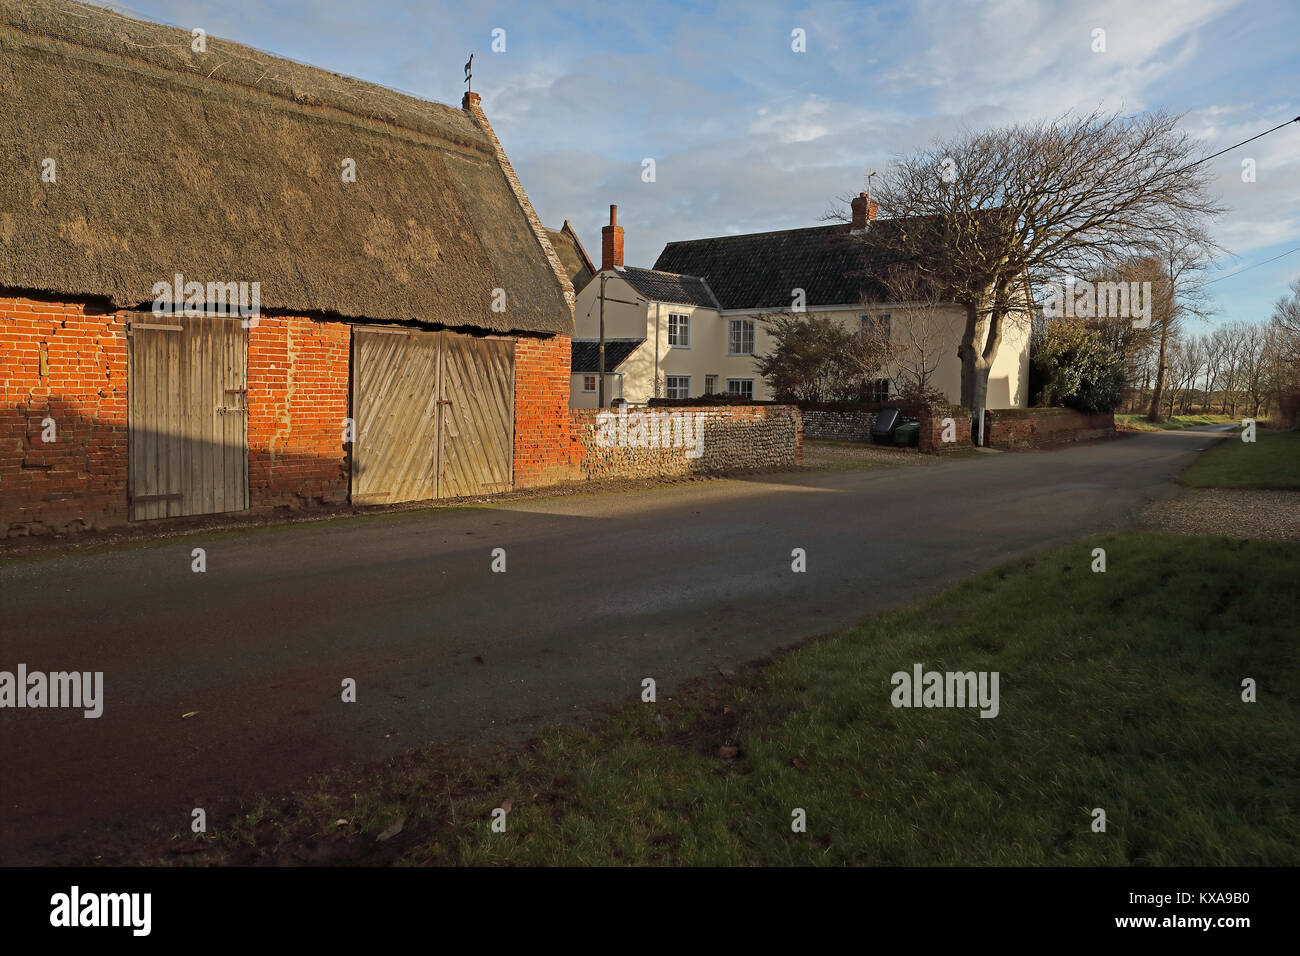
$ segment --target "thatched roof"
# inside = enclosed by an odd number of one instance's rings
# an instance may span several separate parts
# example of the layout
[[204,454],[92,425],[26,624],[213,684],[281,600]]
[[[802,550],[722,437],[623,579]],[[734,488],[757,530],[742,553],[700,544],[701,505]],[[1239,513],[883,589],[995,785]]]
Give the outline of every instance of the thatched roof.
[[560,230],[545,229],[554,250],[572,283],[575,294],[579,293],[593,279],[597,271],[567,218]]
[[[153,285],[178,273],[197,282],[259,281],[263,308],[386,320],[412,320],[496,330],[572,333],[572,318],[558,278],[495,157],[489,136],[465,113],[207,36],[205,53],[193,52],[191,34],[67,0],[0,0],[0,142],[4,142],[5,188],[0,191],[0,286],[76,296],[105,296],[122,308],[150,302]],[[55,160],[56,183],[41,182],[42,160]],[[356,162],[356,182],[343,182],[343,159]],[[505,289],[505,312],[493,312],[493,289]]]

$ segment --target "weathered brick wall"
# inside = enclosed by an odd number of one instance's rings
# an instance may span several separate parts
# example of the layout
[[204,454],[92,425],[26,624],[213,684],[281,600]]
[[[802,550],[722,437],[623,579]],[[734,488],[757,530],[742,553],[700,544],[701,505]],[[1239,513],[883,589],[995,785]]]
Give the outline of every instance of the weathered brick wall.
[[802,414],[805,438],[846,441],[871,441],[871,429],[877,419],[877,412],[865,410],[849,410],[803,409]]
[[[106,527],[126,521],[127,403],[127,351],[124,314],[106,312],[95,305],[0,297],[0,534],[15,535]],[[55,442],[42,442],[44,419],[53,420]]]
[[[714,474],[745,470],[793,466],[802,460],[803,429],[800,411],[792,406],[731,406],[676,407],[629,411],[625,416],[615,412],[608,420],[606,436],[614,441],[610,447],[603,447],[599,438],[602,411],[594,409],[573,409],[573,436],[582,477],[589,479]],[[691,416],[689,430],[674,431],[673,416]],[[687,452],[699,448],[700,457],[688,457]],[[650,415],[659,416],[652,427]],[[657,435],[657,445],[647,447]]]
[[343,323],[314,321],[306,318],[262,316],[249,331],[247,386],[250,508],[256,510],[338,504],[348,500],[349,446],[344,444],[344,420],[348,417],[350,327]]
[[[972,439],[971,428],[971,413],[963,407],[954,405],[932,404],[919,409],[916,416],[919,422],[918,449],[925,452],[941,452],[970,447]],[[953,440],[945,441],[944,434],[950,425],[951,429],[948,436]]]
[[[125,311],[107,312],[94,305],[3,297],[0,310],[0,532],[10,535],[106,528],[128,522],[128,353]],[[263,316],[250,332],[247,385],[250,505],[253,510],[343,502],[348,493],[348,462],[342,423],[348,414],[349,328],[345,324]],[[56,441],[42,442],[44,419],[54,420]]]
[[1026,448],[1113,437],[1117,434],[1113,413],[1090,415],[1064,408],[1037,408],[1032,409],[986,410],[989,446],[1004,448]]
[[[127,523],[128,404],[126,312],[107,312],[92,305],[0,298],[0,531],[10,535],[109,527]],[[343,429],[349,413],[350,327],[343,323],[264,315],[249,332],[247,384],[250,508],[255,511],[346,502],[350,462]],[[684,448],[657,449],[597,448],[595,441],[595,409],[572,413],[568,406],[571,340],[566,336],[517,338],[514,446],[516,487],[530,487],[595,477],[720,472],[789,465],[802,459],[802,420],[797,409],[780,406],[723,406],[690,410],[706,417],[702,457],[688,460]],[[42,420],[54,419],[58,440],[42,443]]]
[[572,439],[572,423],[569,406],[571,339],[567,336],[541,337],[519,337],[515,341],[515,395],[514,484],[520,488],[550,485],[580,477]]

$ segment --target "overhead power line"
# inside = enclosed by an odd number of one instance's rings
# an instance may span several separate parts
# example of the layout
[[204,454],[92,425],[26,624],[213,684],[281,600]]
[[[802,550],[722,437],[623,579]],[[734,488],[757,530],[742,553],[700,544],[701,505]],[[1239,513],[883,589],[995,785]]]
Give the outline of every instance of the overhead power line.
[[1273,262],[1292,254],[1300,250],[1300,246],[1296,247],[1269,259],[1245,267],[1227,275],[1197,284],[1202,286],[1225,280],[1233,277],[1251,269]]
[[[1300,123],[1300,115],[1292,119],[1240,142],[1216,152],[1182,168],[1179,172],[1208,161],[1230,151],[1294,123]],[[1257,267],[1279,260],[1300,250],[1299,246],[1261,262],[1252,264],[1227,275],[1195,284],[1197,288],[1201,287],[1231,278]]]
[[1177,170],[1180,172],[1210,160],[1239,147],[1285,127],[1293,123],[1300,123],[1300,115],[1293,119],[1285,122],[1271,129],[1265,131],[1231,146],[1225,148]]

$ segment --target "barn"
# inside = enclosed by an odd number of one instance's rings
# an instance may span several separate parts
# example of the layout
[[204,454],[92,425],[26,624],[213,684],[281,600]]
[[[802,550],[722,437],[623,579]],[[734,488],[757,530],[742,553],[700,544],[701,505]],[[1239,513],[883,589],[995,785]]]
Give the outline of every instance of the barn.
[[0,121],[4,190],[0,192],[0,528],[10,535],[92,528],[191,515],[392,502],[485,494],[562,479],[571,471],[568,402],[573,289],[475,94],[467,93],[460,109],[415,98],[196,32],[140,21],[68,0],[0,0]]

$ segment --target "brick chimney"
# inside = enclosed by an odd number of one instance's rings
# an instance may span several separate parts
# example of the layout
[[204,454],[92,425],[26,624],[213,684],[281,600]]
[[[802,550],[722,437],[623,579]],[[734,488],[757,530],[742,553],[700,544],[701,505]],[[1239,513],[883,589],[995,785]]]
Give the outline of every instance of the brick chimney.
[[878,208],[875,201],[869,199],[867,193],[863,192],[851,201],[852,217],[852,223],[851,232],[856,233],[866,231],[868,222],[876,220]]
[[601,271],[622,267],[624,263],[624,228],[617,225],[617,206],[611,203],[610,210],[610,223],[602,228],[602,252]]

